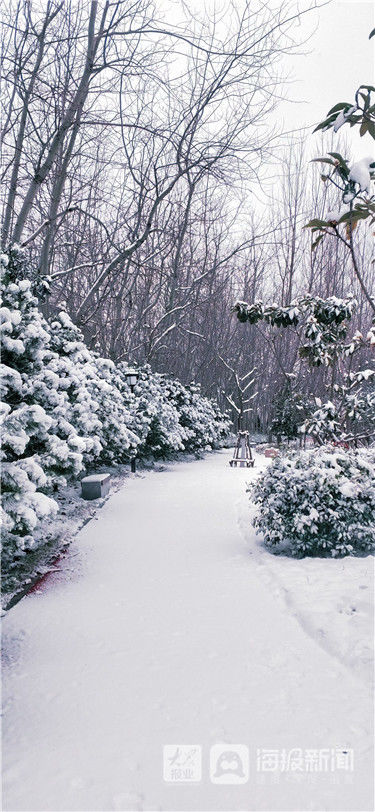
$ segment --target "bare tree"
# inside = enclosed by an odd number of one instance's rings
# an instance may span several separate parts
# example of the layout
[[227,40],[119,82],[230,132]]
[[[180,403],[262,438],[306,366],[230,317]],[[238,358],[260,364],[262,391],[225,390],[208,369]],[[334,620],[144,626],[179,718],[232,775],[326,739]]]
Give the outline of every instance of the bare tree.
[[[2,204],[4,242],[19,240],[29,248],[39,273],[52,281],[46,312],[65,306],[80,325],[90,346],[116,360],[127,358],[189,381],[195,379],[224,406],[231,395],[231,379],[220,357],[243,375],[255,366],[261,371],[261,385],[247,421],[252,428],[270,422],[275,395],[291,378],[302,391],[307,385],[299,360],[300,334],[290,331],[286,341],[268,325],[240,325],[230,312],[236,298],[287,302],[304,290],[323,295],[346,295],[351,287],[360,299],[354,325],[359,329],[369,310],[345,255],[345,247],[332,243],[311,253],[309,234],[301,228],[311,213],[318,216],[326,207],[328,191],[312,171],[306,184],[306,157],[295,139],[282,151],[269,124],[269,113],[274,109],[279,81],[277,58],[294,46],[293,29],[299,18],[293,4],[260,3],[256,8],[246,0],[231,4],[224,24],[215,12],[200,18],[181,5],[181,25],[162,22],[150,0],[135,3],[55,0],[34,7],[24,0],[13,1],[6,19],[3,58],[4,87]],[[262,210],[254,213],[249,191],[258,183],[260,168],[271,157],[279,163],[273,179],[273,193]],[[368,246],[359,241],[359,255],[367,287],[371,289],[371,265],[367,264]],[[313,383],[318,393],[327,383],[327,372],[317,371]]]

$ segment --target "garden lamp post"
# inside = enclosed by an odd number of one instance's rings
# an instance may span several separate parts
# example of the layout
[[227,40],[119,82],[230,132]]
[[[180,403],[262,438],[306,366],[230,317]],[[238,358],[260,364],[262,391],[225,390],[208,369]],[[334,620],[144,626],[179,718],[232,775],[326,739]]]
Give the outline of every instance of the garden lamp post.
[[[132,393],[133,393],[139,376],[139,372],[133,368],[129,368],[126,372],[126,376],[127,382],[130,387]],[[136,458],[135,456],[131,458],[131,472],[134,473],[136,472]]]

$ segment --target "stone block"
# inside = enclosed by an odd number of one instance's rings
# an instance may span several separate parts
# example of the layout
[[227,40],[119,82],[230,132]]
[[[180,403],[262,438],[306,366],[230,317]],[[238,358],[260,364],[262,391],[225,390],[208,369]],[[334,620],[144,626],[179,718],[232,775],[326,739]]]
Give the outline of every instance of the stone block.
[[81,494],[84,499],[88,500],[92,500],[106,496],[109,492],[110,486],[110,474],[103,473],[101,474],[96,474],[85,477],[81,480],[82,492]]

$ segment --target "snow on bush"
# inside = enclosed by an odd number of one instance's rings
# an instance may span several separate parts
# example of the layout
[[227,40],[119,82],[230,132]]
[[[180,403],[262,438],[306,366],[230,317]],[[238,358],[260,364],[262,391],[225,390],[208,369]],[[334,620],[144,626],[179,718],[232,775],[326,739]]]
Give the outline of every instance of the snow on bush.
[[51,346],[57,356],[54,362],[54,369],[65,369],[68,395],[71,406],[71,420],[78,433],[85,435],[88,441],[84,458],[85,464],[92,463],[97,460],[107,463],[128,461],[139,444],[139,437],[131,430],[132,416],[128,407],[129,388],[112,360],[100,358],[97,354],[90,351],[84,343],[82,333],[73,323],[67,313],[61,312],[51,320]]
[[[133,422],[134,430],[140,438],[140,447],[138,451],[138,456],[145,457],[166,458],[179,452],[185,451],[188,438],[188,433],[181,424],[178,410],[168,398],[169,391],[164,376],[157,373],[152,373],[148,365],[139,370],[139,378],[134,391],[132,404]],[[120,365],[122,374],[126,377],[126,365]],[[169,385],[174,386],[175,382],[168,381]]]
[[328,446],[322,446],[312,450],[276,458],[251,489],[251,498],[260,507],[253,523],[259,532],[263,533],[265,543],[268,547],[281,549],[287,553],[300,556],[340,556],[371,551],[375,549],[375,449],[346,451]]
[[1,421],[2,425],[2,466],[4,566],[21,557],[34,546],[32,532],[39,520],[56,512],[57,504],[43,492],[52,491],[82,469],[81,441],[66,415],[67,397],[58,375],[49,375],[48,368],[50,357],[48,326],[38,308],[30,280],[22,279],[24,268],[24,254],[16,246],[9,254],[1,256],[2,286],[2,306],[0,310],[1,325],[2,389]]
[[179,412],[181,425],[185,428],[187,435],[185,442],[185,449],[191,452],[219,447],[230,431],[230,422],[228,418],[219,412],[217,404],[202,395],[199,384],[191,384],[186,387],[177,381],[168,382],[166,386],[166,393]]
[[[135,388],[134,395],[130,395],[132,406],[129,407],[133,415],[132,429],[142,440],[137,452],[138,456],[168,457],[180,451],[194,453],[202,449],[211,449],[220,447],[230,432],[230,419],[221,413],[216,403],[203,396],[198,385],[184,386],[180,381],[168,379],[164,374],[153,373],[147,364],[139,370],[139,379]],[[118,371],[126,378],[126,364],[119,364]]]
[[126,463],[135,454],[139,457],[167,457],[180,452],[218,446],[229,432],[228,420],[220,414],[217,406],[202,396],[197,387],[186,387],[152,371],[148,366],[141,369],[135,392],[131,392],[126,375],[128,365],[101,358],[85,345],[82,334],[64,310],[47,322],[40,310],[35,293],[43,293],[45,286],[26,277],[36,277],[24,252],[14,245],[7,253],[1,255],[2,300],[0,309],[1,357],[1,391],[3,519],[4,569],[14,565],[36,546],[33,531],[40,520],[55,513],[58,505],[50,495],[69,480],[100,464]]

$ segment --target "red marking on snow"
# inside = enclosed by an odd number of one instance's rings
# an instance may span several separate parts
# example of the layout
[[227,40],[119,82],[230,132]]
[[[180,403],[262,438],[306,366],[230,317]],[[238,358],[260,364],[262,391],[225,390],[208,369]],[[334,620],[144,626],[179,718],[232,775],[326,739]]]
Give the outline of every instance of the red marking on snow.
[[51,563],[51,569],[47,572],[40,576],[36,582],[30,588],[27,593],[28,595],[34,592],[40,591],[44,586],[50,577],[55,574],[55,566],[61,561],[63,557],[63,553],[60,553]]

